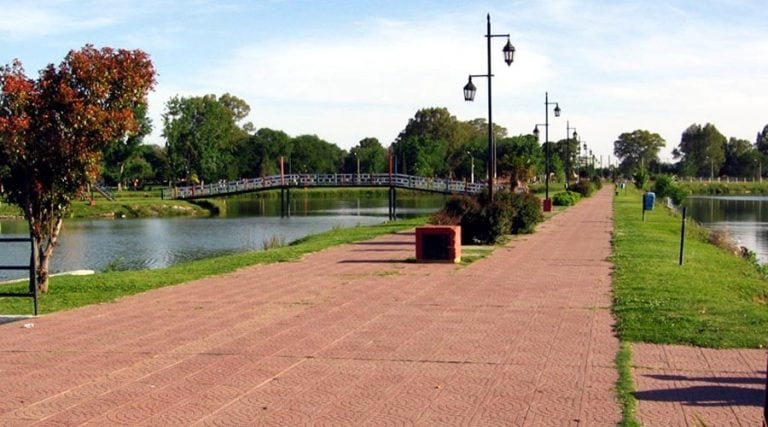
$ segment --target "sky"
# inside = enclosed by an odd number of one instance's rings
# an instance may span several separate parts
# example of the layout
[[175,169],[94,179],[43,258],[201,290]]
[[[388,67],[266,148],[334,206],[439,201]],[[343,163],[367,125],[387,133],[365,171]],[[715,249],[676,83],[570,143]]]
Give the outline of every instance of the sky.
[[[0,0],[0,66],[19,58],[31,77],[48,64],[59,64],[68,51],[88,45],[143,50],[149,54],[158,73],[156,90],[148,97],[154,130],[145,142],[163,145],[162,114],[170,97],[229,93],[245,100],[252,107],[248,120],[256,126],[282,130],[292,136],[312,134],[348,150],[365,137],[375,137],[387,148],[419,109],[444,106],[461,121],[487,117],[488,78],[474,78],[478,93],[474,102],[464,102],[462,91],[469,74],[487,74],[486,16],[490,14],[493,34],[508,35],[516,50],[515,61],[509,68],[503,61],[504,36],[491,39],[493,122],[506,128],[509,135],[530,134],[536,124],[546,123],[545,94],[563,110],[557,119],[549,109],[549,141],[564,139],[569,124],[598,158],[615,163],[613,143],[621,133],[642,129],[660,134],[667,143],[660,156],[667,162],[688,125],[712,123],[726,136],[752,141],[768,122],[768,9],[764,0],[615,0],[479,1],[431,0],[353,1],[325,0]],[[542,142],[547,130],[540,126]]]

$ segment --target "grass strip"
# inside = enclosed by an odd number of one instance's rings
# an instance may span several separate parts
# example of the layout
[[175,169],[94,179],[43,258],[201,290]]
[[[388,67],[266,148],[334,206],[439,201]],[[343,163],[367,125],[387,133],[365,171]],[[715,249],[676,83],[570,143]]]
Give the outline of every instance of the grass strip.
[[[427,217],[422,217],[370,226],[336,229],[303,238],[285,246],[264,251],[246,252],[183,263],[162,269],[131,271],[120,271],[100,273],[89,276],[57,276],[50,279],[49,292],[41,296],[40,303],[41,314],[67,310],[92,304],[110,302],[118,298],[154,289],[178,284],[210,276],[228,273],[249,265],[296,261],[306,254],[319,251],[332,246],[366,240],[382,235],[409,229],[423,224],[427,221]],[[28,298],[0,298],[0,314],[32,314],[32,304]],[[2,285],[4,292],[23,292],[28,285],[24,284]]]
[[752,264],[707,242],[702,228],[690,221],[686,226],[685,258],[684,265],[678,265],[680,245],[681,219],[675,212],[660,206],[646,213],[646,221],[642,221],[641,192],[631,189],[621,192],[614,198],[613,276],[616,329],[621,341],[690,345],[715,348],[761,348],[768,344],[768,283]]
[[618,426],[625,427],[638,427],[641,425],[635,415],[636,399],[634,395],[635,389],[631,366],[632,356],[631,343],[622,342],[619,351],[616,355],[615,362],[619,376],[616,385],[616,392],[617,398],[622,408],[622,419]]

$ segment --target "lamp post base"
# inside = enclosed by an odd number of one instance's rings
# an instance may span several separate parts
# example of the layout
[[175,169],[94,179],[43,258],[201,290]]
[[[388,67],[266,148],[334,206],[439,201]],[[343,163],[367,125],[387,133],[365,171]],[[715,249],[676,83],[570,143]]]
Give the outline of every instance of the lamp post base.
[[543,201],[543,211],[546,212],[551,212],[552,210],[552,199],[548,198],[545,198]]

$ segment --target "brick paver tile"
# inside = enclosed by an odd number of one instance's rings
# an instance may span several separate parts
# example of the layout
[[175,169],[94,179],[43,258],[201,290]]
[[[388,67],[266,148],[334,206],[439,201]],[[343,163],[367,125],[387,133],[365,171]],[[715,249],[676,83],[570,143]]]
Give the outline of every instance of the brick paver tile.
[[[373,425],[594,426],[615,425],[621,414],[612,389],[617,375],[612,362],[619,345],[612,332],[610,278],[611,188],[606,189],[546,221],[533,235],[519,236],[487,257],[468,265],[410,263],[414,253],[414,233],[409,232],[324,250],[294,262],[248,267],[233,273],[124,298],[117,302],[34,318],[35,328],[25,329],[17,323],[0,324],[0,425],[303,425]],[[667,368],[686,364],[686,351],[677,350],[649,360],[649,365]],[[722,367],[739,360],[702,352],[699,363]],[[757,362],[741,354],[739,364],[747,369]],[[743,410],[735,405],[732,414]]]
[[667,425],[702,425],[717,426],[721,425],[752,426],[761,425],[765,393],[766,374],[765,369],[766,352],[762,350],[721,350],[665,345],[635,344],[633,349],[638,419],[646,426]]

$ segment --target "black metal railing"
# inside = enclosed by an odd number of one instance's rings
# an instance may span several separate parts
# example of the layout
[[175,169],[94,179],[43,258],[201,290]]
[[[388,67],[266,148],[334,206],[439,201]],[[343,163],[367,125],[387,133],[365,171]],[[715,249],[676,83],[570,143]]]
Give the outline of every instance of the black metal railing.
[[0,244],[5,243],[30,243],[30,253],[29,264],[7,265],[0,265],[0,270],[29,271],[29,286],[27,292],[2,292],[2,287],[0,287],[0,297],[22,297],[33,298],[34,311],[34,315],[38,316],[38,293],[36,279],[36,268],[37,263],[36,256],[36,247],[33,237],[26,237],[22,238],[0,238]]

